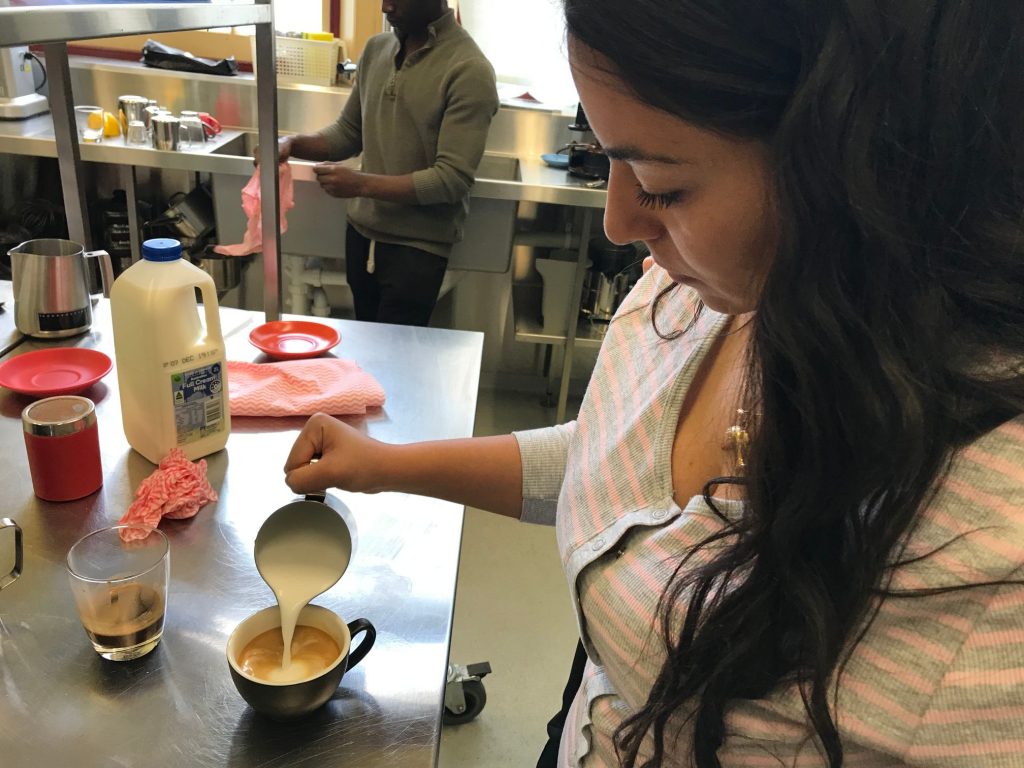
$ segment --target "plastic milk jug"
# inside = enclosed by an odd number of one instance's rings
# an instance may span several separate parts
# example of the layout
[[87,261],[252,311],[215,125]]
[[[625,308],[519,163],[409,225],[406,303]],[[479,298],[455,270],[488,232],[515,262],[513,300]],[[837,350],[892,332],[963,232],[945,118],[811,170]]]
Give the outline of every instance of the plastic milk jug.
[[[150,239],[143,244],[143,259],[130,266],[114,282],[110,294],[116,362],[124,430],[129,444],[151,462],[158,463],[177,445],[191,461],[223,449],[230,433],[225,356],[215,284],[207,273],[183,259],[180,242],[172,239]],[[196,288],[202,293],[202,308],[196,303]],[[205,323],[201,322],[200,311],[205,315]]]

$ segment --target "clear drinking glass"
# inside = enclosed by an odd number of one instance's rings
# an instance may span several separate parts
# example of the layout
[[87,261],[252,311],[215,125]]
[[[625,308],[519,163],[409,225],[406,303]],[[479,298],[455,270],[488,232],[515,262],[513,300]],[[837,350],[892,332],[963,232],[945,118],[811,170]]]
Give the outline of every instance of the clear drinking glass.
[[[169,543],[162,531],[128,526],[114,526],[92,532],[73,544],[67,556],[69,579],[81,622],[96,652],[103,658],[114,661],[137,659],[153,650],[161,638],[164,625],[169,581]],[[122,540],[122,531],[131,541]]]
[[184,149],[199,149],[206,140],[204,124],[196,113],[188,114],[182,111],[179,121],[180,134],[179,143],[179,148]]
[[128,122],[126,138],[126,144],[133,146],[148,146],[151,144],[149,131],[143,121],[138,120]]
[[75,106],[74,111],[78,133],[81,141],[89,143],[101,143],[104,135],[104,120],[102,107],[96,106]]

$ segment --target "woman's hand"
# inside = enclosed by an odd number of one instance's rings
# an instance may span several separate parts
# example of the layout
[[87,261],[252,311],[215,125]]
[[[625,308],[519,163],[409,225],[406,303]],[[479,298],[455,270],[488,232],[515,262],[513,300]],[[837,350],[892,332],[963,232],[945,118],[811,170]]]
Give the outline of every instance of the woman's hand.
[[292,447],[285,466],[286,483],[295,492],[301,494],[337,487],[344,490],[370,493],[385,489],[380,485],[379,470],[389,465],[384,456],[389,446],[369,437],[350,425],[321,413],[313,416],[308,420]]

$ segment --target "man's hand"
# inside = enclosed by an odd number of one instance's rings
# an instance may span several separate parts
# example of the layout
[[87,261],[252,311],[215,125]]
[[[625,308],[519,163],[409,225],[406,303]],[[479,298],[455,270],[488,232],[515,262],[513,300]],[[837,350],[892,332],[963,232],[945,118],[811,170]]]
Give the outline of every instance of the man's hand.
[[364,196],[364,178],[362,173],[344,166],[340,163],[319,163],[312,168],[316,174],[318,183],[327,194],[341,198],[350,198]]
[[[281,163],[287,162],[291,156],[292,149],[294,144],[294,136],[285,136],[278,139],[278,162]],[[259,147],[257,146],[254,151],[254,158],[253,156],[254,165],[258,167],[259,163]]]

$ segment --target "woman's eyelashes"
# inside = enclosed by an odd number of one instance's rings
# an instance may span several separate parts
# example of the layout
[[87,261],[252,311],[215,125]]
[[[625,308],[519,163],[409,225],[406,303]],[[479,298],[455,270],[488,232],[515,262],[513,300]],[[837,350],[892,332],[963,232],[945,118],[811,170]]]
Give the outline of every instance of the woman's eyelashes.
[[636,183],[636,198],[639,204],[643,207],[653,209],[663,209],[679,202],[684,197],[685,192],[681,190],[663,193],[651,193],[645,190],[641,184]]

